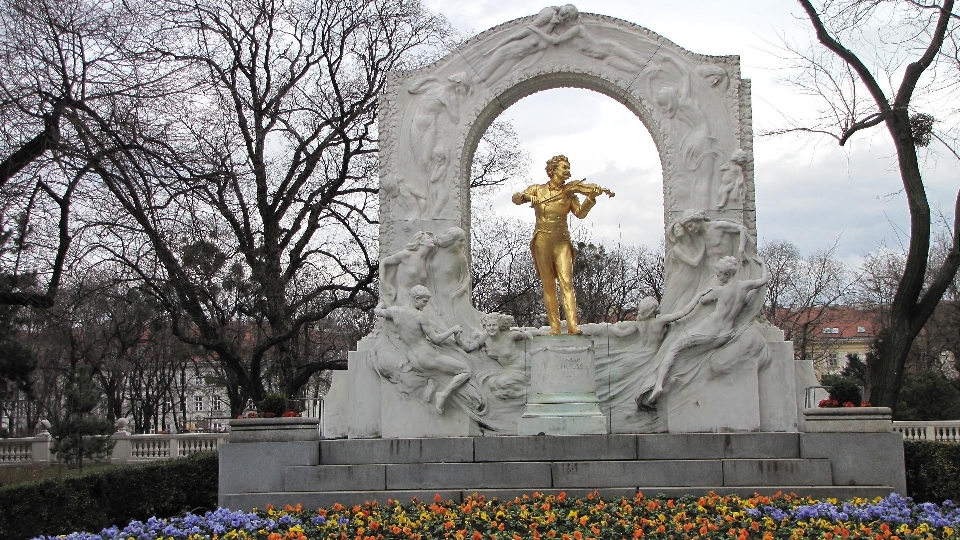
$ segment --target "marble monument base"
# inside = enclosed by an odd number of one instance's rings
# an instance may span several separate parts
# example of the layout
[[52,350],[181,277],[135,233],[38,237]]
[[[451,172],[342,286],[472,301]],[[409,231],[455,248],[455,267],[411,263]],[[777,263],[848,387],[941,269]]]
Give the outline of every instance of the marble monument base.
[[565,435],[608,434],[607,418],[601,412],[596,391],[595,354],[592,339],[585,335],[557,335],[537,336],[533,338],[528,352],[531,369],[531,381],[525,410],[518,424],[518,435]]

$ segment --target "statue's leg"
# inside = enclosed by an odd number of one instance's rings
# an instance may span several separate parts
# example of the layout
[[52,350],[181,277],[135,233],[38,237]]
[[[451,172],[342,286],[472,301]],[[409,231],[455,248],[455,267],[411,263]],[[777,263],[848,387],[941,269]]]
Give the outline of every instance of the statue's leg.
[[556,267],[558,280],[563,302],[564,313],[567,323],[567,332],[570,334],[581,334],[578,325],[577,304],[572,280],[573,262],[573,249],[571,244],[568,240],[556,246]]
[[470,376],[468,373],[462,373],[453,377],[448,385],[442,390],[436,394],[436,409],[438,414],[442,415],[444,411],[446,401],[451,393],[469,380]]
[[550,334],[561,334],[561,329],[559,310],[559,304],[556,287],[557,276],[553,251],[553,247],[546,237],[540,238],[535,238],[531,245],[531,249],[537,271],[542,284],[545,309],[550,329]]

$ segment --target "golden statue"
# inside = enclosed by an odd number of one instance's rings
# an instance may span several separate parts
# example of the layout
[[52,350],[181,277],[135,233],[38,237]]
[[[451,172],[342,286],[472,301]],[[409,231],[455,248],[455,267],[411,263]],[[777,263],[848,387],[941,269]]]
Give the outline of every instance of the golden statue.
[[[557,290],[558,284],[562,296],[568,334],[579,334],[576,300],[572,279],[574,253],[567,224],[567,214],[571,213],[580,219],[584,218],[596,203],[596,197],[604,192],[612,198],[614,193],[595,184],[584,183],[586,179],[566,183],[570,176],[570,165],[567,156],[558,155],[547,161],[546,172],[550,180],[546,183],[534,185],[512,196],[512,201],[518,205],[529,202],[535,210],[536,222],[534,234],[530,245],[537,273],[542,282],[544,302],[551,334],[561,334],[561,328]],[[582,203],[577,196],[578,192],[586,197]]]

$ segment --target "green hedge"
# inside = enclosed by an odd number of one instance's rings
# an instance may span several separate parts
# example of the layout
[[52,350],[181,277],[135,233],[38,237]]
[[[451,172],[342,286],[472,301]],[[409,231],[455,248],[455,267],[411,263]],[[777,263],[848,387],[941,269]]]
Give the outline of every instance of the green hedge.
[[960,444],[931,441],[917,441],[905,440],[904,447],[907,489],[908,495],[918,502],[933,502],[939,504],[948,499],[960,502]]
[[134,466],[119,466],[77,477],[28,483],[0,488],[0,538],[13,540],[26,539],[42,535],[65,534],[76,531],[99,531],[112,525],[122,526],[133,520],[145,520],[152,516],[169,517],[194,509],[214,509],[217,505],[218,481],[218,456],[214,451],[194,455],[186,458]]

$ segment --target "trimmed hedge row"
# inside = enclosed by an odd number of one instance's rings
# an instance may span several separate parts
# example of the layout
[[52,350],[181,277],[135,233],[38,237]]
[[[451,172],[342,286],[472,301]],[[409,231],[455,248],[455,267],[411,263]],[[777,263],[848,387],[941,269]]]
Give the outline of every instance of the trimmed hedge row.
[[216,452],[207,452],[180,459],[133,466],[120,466],[77,477],[20,484],[7,487],[0,487],[0,538],[13,540],[26,539],[41,535],[67,534],[76,531],[99,531],[112,525],[124,526],[132,520],[145,520],[153,516],[169,517],[196,509],[214,509],[217,505],[218,479],[218,457]]
[[909,495],[917,502],[933,502],[939,504],[946,500],[960,501],[960,444],[933,441],[905,440],[904,445],[907,490]]

